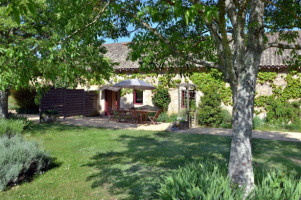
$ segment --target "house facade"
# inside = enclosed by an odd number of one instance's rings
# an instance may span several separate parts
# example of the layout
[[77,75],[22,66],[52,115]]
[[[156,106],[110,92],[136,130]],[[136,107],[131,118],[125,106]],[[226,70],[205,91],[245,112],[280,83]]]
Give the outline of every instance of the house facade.
[[[140,91],[138,90],[118,89],[111,86],[126,79],[137,78],[150,83],[155,86],[162,84],[167,84],[169,89],[169,93],[171,97],[171,102],[168,108],[168,113],[170,114],[179,112],[186,107],[186,100],[188,92],[190,98],[195,105],[198,106],[202,95],[201,87],[204,76],[200,75],[197,81],[198,73],[201,74],[207,73],[205,67],[198,67],[197,71],[190,77],[181,77],[179,74],[167,75],[163,73],[144,73],[139,71],[139,63],[127,60],[129,50],[126,43],[114,43],[103,45],[109,50],[105,56],[109,57],[114,62],[119,63],[119,65],[115,66],[115,72],[110,81],[102,86],[91,86],[88,90],[99,90],[100,98],[100,109],[99,111],[101,115],[106,115],[109,110],[145,107],[153,107],[152,98],[153,94],[151,90],[146,90]],[[259,98],[273,95],[275,89],[285,91],[289,89],[286,87],[292,83],[288,83],[287,76],[295,82],[295,87],[301,86],[301,77],[300,68],[295,72],[290,72],[286,63],[286,59],[290,57],[290,50],[284,50],[282,55],[276,55],[277,49],[275,48],[270,48],[265,50],[262,56],[260,66],[260,70],[256,87],[256,96]],[[225,83],[222,106],[231,112],[232,107],[230,102],[231,100],[231,92],[229,86]],[[196,88],[177,87],[181,83],[189,83],[194,84]],[[264,109],[259,105],[255,109],[259,115],[264,116]],[[301,93],[294,95],[290,95],[295,99],[301,98]]]

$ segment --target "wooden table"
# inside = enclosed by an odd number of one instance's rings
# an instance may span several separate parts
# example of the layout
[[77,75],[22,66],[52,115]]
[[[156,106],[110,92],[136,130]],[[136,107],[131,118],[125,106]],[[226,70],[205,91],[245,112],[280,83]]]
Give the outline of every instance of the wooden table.
[[116,111],[118,114],[118,121],[124,120],[124,122],[127,122],[127,115],[128,117],[127,112],[128,114],[129,110],[116,110]]
[[147,121],[148,113],[155,113],[158,111],[142,110],[116,110],[116,111],[118,115],[118,120],[119,122],[123,121],[124,122],[128,122],[128,118],[126,117],[131,117],[130,112],[137,112],[135,113],[139,114],[138,121],[139,119],[138,123],[146,123]]
[[146,123],[147,121],[148,113],[153,113],[158,111],[141,110],[131,110],[136,112],[139,113],[140,118],[139,116],[139,122],[142,123]]

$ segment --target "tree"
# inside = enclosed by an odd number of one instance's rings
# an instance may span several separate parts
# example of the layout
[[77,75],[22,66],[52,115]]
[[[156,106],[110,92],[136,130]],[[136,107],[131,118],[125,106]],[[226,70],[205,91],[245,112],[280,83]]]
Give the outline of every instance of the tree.
[[109,78],[113,70],[111,61],[103,56],[107,50],[101,46],[103,42],[102,38],[108,35],[113,38],[120,37],[125,29],[119,28],[117,24],[113,25],[114,16],[111,17],[109,12],[107,12],[107,8],[111,1],[84,0],[72,1],[39,0],[35,1],[29,0],[19,0],[13,1],[5,0],[0,3],[0,83],[0,118],[7,115],[7,89],[11,87],[17,89],[26,88],[34,86],[41,93],[45,87],[53,86],[68,87],[75,87],[79,84],[98,83]]
[[[226,82],[230,84],[232,91],[233,106],[232,121],[233,132],[229,163],[229,175],[232,181],[242,187],[246,187],[246,195],[254,188],[254,177],[252,163],[252,151],[251,147],[252,131],[252,122],[254,110],[254,103],[256,80],[262,53],[265,49],[270,48],[290,49],[300,49],[300,45],[295,43],[295,40],[301,37],[298,32],[290,31],[301,27],[301,7],[299,1],[293,0],[286,1],[282,0],[271,1],[267,0],[221,0],[217,1],[211,0],[206,1],[196,0],[172,0],[154,1],[150,0],[138,1],[122,0],[124,1],[116,1],[114,7],[118,9],[120,18],[127,20],[138,30],[131,44],[132,51],[130,57],[135,60],[140,59],[141,69],[150,70],[166,68],[171,69],[178,69],[183,73],[195,66],[202,66],[219,69],[223,74]],[[269,40],[268,34],[277,36],[275,40]]]

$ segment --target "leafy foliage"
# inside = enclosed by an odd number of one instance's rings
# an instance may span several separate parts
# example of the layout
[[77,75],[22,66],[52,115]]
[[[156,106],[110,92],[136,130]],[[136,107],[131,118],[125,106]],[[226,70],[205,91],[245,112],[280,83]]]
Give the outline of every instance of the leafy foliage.
[[222,121],[222,115],[221,100],[219,95],[215,87],[208,87],[203,90],[204,95],[201,99],[201,101],[198,110],[198,120],[200,125],[211,127],[216,127],[220,125]]
[[19,117],[13,114],[9,114],[8,119],[0,119],[0,136],[5,135],[9,136],[21,134],[32,126],[33,122],[29,120],[25,117]]
[[[182,200],[189,199],[228,199],[242,200],[243,196],[242,192],[239,188],[231,186],[230,180],[227,175],[227,167],[226,163],[220,162],[213,162],[207,160],[199,162],[194,162],[186,165],[180,168],[175,172],[165,177],[164,183],[162,183],[158,193],[161,200],[176,199]],[[255,167],[255,179],[256,189],[245,199],[250,200],[273,199],[299,199],[301,195],[301,184],[300,177],[293,171],[281,171],[277,169],[265,169],[261,167]]]
[[271,170],[267,169],[255,169],[255,183],[257,187],[253,194],[252,193],[248,199],[252,200],[271,199],[299,199],[301,195],[301,183],[299,175],[297,175],[295,171],[283,171],[276,169]]
[[171,97],[170,96],[167,88],[159,88],[157,89],[156,89],[153,96],[152,95],[152,100],[153,104],[163,111],[167,111],[169,105],[171,101]]
[[47,169],[49,165],[51,160],[49,156],[44,151],[39,149],[36,143],[26,141],[20,136],[15,136],[10,138],[7,136],[2,136],[0,139],[0,191],[5,189],[7,186],[21,182],[33,177],[34,174],[38,174]]
[[10,135],[21,134],[23,132],[25,125],[23,121],[21,120],[14,120],[4,119],[0,119],[0,136],[3,135],[12,136]]
[[225,128],[232,128],[232,116],[228,110],[224,109],[222,109],[221,112],[222,117],[222,121],[220,125],[220,127]]
[[209,69],[205,72],[207,73],[193,73],[190,77],[191,81],[192,79],[193,84],[195,84],[197,88],[197,90],[203,91],[205,88],[210,87],[215,87],[215,88],[220,95],[220,97],[222,101],[225,105],[229,105],[232,104],[232,92],[230,87],[227,87],[225,81],[224,83],[224,78],[222,74],[222,73],[215,69]]
[[257,129],[263,127],[265,122],[263,122],[265,121],[257,116],[256,115],[253,119],[253,129]]
[[268,123],[270,123],[288,124],[289,122],[293,122],[299,119],[300,119],[300,104],[296,103],[282,102],[276,99],[277,100],[271,100],[268,102],[267,111],[267,115],[266,119]]
[[162,113],[161,113],[157,119],[158,122],[174,122],[176,121],[178,116],[177,114],[173,114],[169,115],[165,112],[164,112]]
[[[94,19],[106,2],[90,1],[73,1],[71,5],[68,1],[47,1],[40,0],[34,1],[18,0],[13,2],[5,0],[0,4],[0,23],[6,25],[1,27],[0,32],[1,36],[0,47],[0,70],[1,76],[0,89],[3,90],[12,86],[17,90],[33,86],[38,89],[38,95],[40,96],[44,86],[70,87],[75,87],[79,84],[88,84],[92,82],[95,84],[109,78],[113,70],[111,61],[103,56],[107,50],[101,46],[103,42],[100,38],[107,34],[123,35],[122,30],[115,29],[112,23],[110,17],[97,20]],[[7,12],[17,16],[21,22],[20,24],[5,15]],[[28,14],[27,10],[31,10],[37,14]],[[100,8],[95,8],[96,4]],[[111,14],[107,12],[106,16]],[[110,29],[110,33],[106,32]]]
[[177,199],[181,200],[192,199],[233,199],[242,199],[242,192],[238,190],[237,191],[233,190],[230,186],[230,180],[227,176],[227,169],[225,163],[216,163],[206,160],[202,162],[195,162],[187,165],[179,169],[171,175],[166,177],[164,183],[161,184],[161,187],[158,193],[160,199],[164,200]]
[[8,118],[9,120],[22,121],[23,123],[23,131],[25,131],[31,128],[33,124],[33,121],[30,120],[26,117],[18,116],[15,114],[9,113]]

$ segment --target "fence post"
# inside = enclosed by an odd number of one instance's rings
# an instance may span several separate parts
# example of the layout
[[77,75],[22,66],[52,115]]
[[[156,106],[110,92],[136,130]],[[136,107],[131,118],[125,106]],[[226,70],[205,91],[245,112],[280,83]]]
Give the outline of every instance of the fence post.
[[64,121],[66,117],[66,88],[64,88],[63,91],[63,109]]
[[83,119],[85,116],[85,109],[86,105],[85,96],[85,90],[83,90]]

